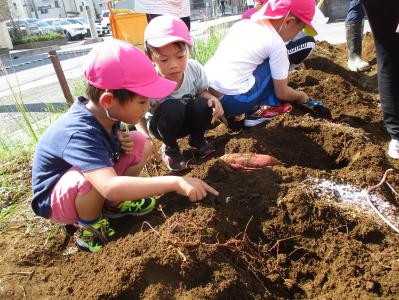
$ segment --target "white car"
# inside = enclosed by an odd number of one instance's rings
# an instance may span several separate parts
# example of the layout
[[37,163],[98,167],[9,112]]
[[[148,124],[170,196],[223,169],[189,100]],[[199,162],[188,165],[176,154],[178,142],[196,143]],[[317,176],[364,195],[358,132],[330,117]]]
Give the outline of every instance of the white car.
[[[71,22],[70,20],[66,19],[53,19],[51,25],[55,26],[57,29],[57,27],[61,27],[63,31],[63,33],[68,40],[77,39],[82,39],[84,38],[86,34],[86,30],[83,25],[77,22]],[[48,22],[49,18],[44,21]]]
[[109,19],[110,13],[110,11],[108,10],[104,11],[102,11],[100,17],[100,23],[102,28],[107,28],[109,33],[111,33],[110,18]]
[[[70,22],[83,25],[86,31],[86,35],[87,37],[91,37],[90,25],[88,20],[84,18],[68,18],[68,19]],[[103,29],[100,24],[96,23],[95,24],[95,25],[98,36],[104,36],[106,32],[107,31]]]

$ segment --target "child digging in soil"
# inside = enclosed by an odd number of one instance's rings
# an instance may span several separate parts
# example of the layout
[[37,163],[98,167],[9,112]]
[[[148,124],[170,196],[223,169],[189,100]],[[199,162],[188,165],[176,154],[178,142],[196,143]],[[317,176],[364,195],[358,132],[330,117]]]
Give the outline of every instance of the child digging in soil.
[[177,139],[189,136],[189,144],[194,155],[204,158],[214,152],[214,146],[205,140],[204,135],[213,118],[217,118],[223,115],[223,110],[219,100],[208,92],[208,80],[201,64],[194,60],[189,59],[189,49],[193,44],[187,27],[182,20],[170,15],[164,15],[153,19],[146,28],[144,35],[146,53],[154,63],[160,76],[172,81],[176,82],[176,87],[171,95],[159,101],[152,101],[150,111],[141,121],[137,129],[150,134],[163,142],[161,149],[162,158],[169,170],[174,171],[180,171],[187,168],[187,163],[178,146]]
[[117,40],[109,40],[94,48],[88,56],[88,63],[83,73],[89,85],[86,91],[87,97],[79,97],[68,112],[47,129],[38,142],[34,157],[32,171],[32,185],[33,193],[32,208],[37,215],[65,224],[77,224],[79,229],[74,236],[78,245],[92,252],[99,250],[110,236],[116,232],[110,228],[107,218],[117,218],[129,215],[137,216],[149,213],[155,207],[155,200],[152,196],[170,192],[175,192],[188,197],[192,201],[198,201],[204,198],[209,192],[217,196],[218,192],[201,180],[196,178],[171,176],[155,177],[138,177],[152,151],[152,143],[145,134],[139,132],[123,133],[119,131],[120,121],[135,125],[149,108],[149,98],[161,98],[171,93],[176,86],[174,82],[158,76],[151,62],[143,52],[127,43]]
[[245,19],[238,22],[231,27],[227,36],[223,39],[214,55],[206,64],[205,68],[210,84],[210,90],[215,96],[220,97],[226,117],[238,116],[246,112],[246,117],[244,121],[244,126],[254,126],[270,119],[264,106],[279,106],[284,112],[284,107],[291,107],[290,105],[280,106],[280,100],[285,101],[297,101],[305,104],[309,99],[305,92],[296,90],[288,86],[288,75],[290,63],[297,64],[304,60],[315,46],[314,37],[306,36],[298,39],[286,47],[285,43],[292,40],[306,25],[315,35],[315,31],[311,24],[315,11],[315,0],[269,0],[259,11],[253,14],[249,20]]

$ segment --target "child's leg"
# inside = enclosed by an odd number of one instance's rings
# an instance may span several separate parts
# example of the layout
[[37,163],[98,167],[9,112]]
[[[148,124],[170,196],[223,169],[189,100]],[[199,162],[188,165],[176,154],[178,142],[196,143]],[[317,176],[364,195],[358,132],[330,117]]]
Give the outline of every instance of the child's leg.
[[149,158],[153,151],[153,145],[150,139],[145,135],[137,131],[130,132],[134,142],[134,152],[130,155],[125,155],[124,153],[114,167],[117,173],[126,176],[139,176],[144,166],[147,162]]
[[265,62],[258,66],[254,72],[255,82],[254,86],[245,94],[233,95],[225,95],[221,98],[221,102],[226,115],[229,116],[236,116],[251,111],[255,106],[262,105],[276,106],[281,105],[275,94],[274,90],[273,81],[270,69],[269,60],[266,60]]
[[186,109],[186,105],[180,101],[175,99],[168,99],[159,105],[154,114],[150,122],[149,128],[151,132],[155,137],[159,139],[168,147],[174,149],[178,149],[177,139],[184,136],[188,133],[186,128],[184,128],[184,122]]
[[191,101],[187,105],[186,114],[184,126],[189,129],[190,138],[189,139],[189,144],[194,147],[202,147],[205,141],[204,136],[206,130],[209,126],[211,122],[212,118],[212,108],[208,106],[207,99],[202,97],[198,97]]
[[[75,168],[71,168],[58,181],[52,191],[51,200],[52,214],[50,218],[60,223],[69,224],[74,224],[81,220],[86,223],[95,222],[101,214],[105,201],[103,197],[96,191],[79,170]],[[121,154],[121,157],[114,167],[117,174],[122,175],[136,176],[140,173],[150,154],[152,149],[152,145],[147,136],[136,131],[130,133],[134,141],[134,151],[131,155]]]
[[286,45],[288,51],[288,55],[289,59],[291,65],[298,65],[302,63],[315,47],[315,40],[313,37],[309,36],[305,36],[290,42]]
[[75,168],[70,168],[59,180],[56,184],[51,193],[51,205],[52,213],[51,218],[57,222],[65,224],[73,224],[78,223],[79,220],[87,222],[94,222],[99,218],[104,202],[104,198],[96,191],[79,170]]
[[[132,131],[130,134],[134,142],[133,154],[122,154],[120,158],[115,165],[114,168],[118,176],[139,176],[142,170],[153,150],[153,146],[147,135],[137,131]],[[156,203],[154,198],[149,197],[142,199],[126,199],[125,201],[117,202],[105,201],[105,208],[102,213],[110,218],[117,218],[129,215],[142,215],[151,211],[154,207]]]

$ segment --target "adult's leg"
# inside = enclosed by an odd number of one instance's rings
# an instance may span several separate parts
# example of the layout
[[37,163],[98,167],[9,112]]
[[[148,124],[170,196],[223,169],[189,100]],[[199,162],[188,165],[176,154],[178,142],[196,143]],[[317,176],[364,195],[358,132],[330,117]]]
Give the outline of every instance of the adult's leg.
[[191,20],[190,16],[185,17],[181,18],[181,19],[186,25],[189,31],[190,31],[191,27]]
[[346,35],[346,39],[348,51],[348,60],[347,64],[349,69],[356,72],[366,70],[370,68],[369,64],[361,59],[362,47],[362,42],[364,23],[363,19],[365,15],[361,0],[350,0],[348,13],[345,21]]
[[212,117],[212,108],[208,106],[207,99],[202,97],[199,97],[192,100],[187,103],[187,107],[185,119],[185,127],[189,128],[190,133],[189,144],[194,147],[201,147],[204,142],[204,135],[206,130],[210,124]]
[[161,15],[159,14],[146,14],[148,24],[152,19],[153,19]]
[[378,1],[370,0],[363,0],[365,9],[368,17],[371,28],[373,32],[377,56],[378,74],[378,84],[385,125],[389,134],[393,140],[399,141],[399,54],[399,34],[395,32],[398,25],[399,15],[399,1],[383,0]]
[[[190,32],[191,26],[191,18],[190,16],[186,16],[188,17],[184,17],[180,19],[185,23],[189,30]],[[148,24],[152,19],[153,19],[161,15],[159,14],[146,14]]]

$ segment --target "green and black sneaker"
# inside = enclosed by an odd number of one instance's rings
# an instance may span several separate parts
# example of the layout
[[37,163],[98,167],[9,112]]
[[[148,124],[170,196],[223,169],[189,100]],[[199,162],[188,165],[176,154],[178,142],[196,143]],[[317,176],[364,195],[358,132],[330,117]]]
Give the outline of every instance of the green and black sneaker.
[[109,225],[107,218],[103,218],[94,224],[89,226],[79,226],[78,230],[75,234],[75,238],[76,244],[82,248],[87,250],[91,252],[95,252],[101,249],[105,245],[109,238],[113,236],[115,232]]
[[152,211],[156,204],[156,199],[153,197],[148,197],[137,200],[124,201],[118,204],[116,208],[111,210],[103,208],[103,215],[109,218],[119,218],[130,215],[133,216],[141,216],[146,214]]

